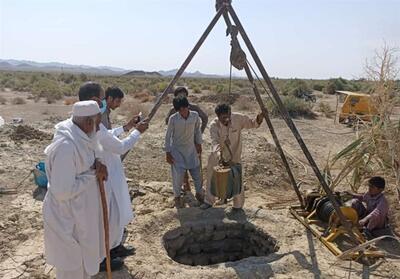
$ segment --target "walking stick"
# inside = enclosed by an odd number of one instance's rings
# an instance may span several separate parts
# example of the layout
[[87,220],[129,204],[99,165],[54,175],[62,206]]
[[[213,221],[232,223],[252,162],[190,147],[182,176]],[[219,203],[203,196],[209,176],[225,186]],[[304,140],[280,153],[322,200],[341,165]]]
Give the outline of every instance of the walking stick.
[[103,217],[104,230],[105,240],[106,257],[106,261],[107,279],[112,279],[111,264],[110,250],[109,237],[109,229],[108,214],[108,210],[106,196],[104,186],[104,182],[100,179],[98,180],[100,193],[102,207]]

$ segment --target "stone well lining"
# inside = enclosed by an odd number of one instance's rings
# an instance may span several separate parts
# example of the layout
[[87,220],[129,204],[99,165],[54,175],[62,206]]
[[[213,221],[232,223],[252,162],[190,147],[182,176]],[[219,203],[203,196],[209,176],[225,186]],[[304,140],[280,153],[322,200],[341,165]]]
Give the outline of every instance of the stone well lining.
[[210,223],[198,222],[184,225],[169,231],[163,236],[163,244],[169,256],[175,261],[182,264],[195,266],[199,265],[202,266],[221,263],[229,261],[236,261],[253,256],[266,256],[278,250],[277,241],[265,232],[250,223],[228,222]]

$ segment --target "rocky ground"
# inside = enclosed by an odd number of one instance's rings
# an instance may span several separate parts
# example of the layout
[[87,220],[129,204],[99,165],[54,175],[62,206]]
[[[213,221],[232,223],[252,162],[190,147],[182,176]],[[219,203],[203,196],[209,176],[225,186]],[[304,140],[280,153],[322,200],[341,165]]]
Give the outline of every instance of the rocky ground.
[[[265,124],[257,130],[245,131],[243,135],[245,144],[243,158],[246,195],[245,212],[241,214],[232,214],[229,209],[230,204],[203,211],[199,209],[191,194],[184,195],[187,207],[178,211],[173,208],[172,190],[169,167],[165,162],[162,149],[165,130],[163,118],[169,107],[164,105],[157,114],[149,129],[135,148],[124,161],[136,218],[128,227],[125,241],[136,248],[136,254],[125,259],[124,270],[113,273],[113,278],[400,278],[400,261],[390,257],[369,266],[354,262],[338,260],[289,213],[288,206],[298,202],[289,182],[286,172],[273,145]],[[41,208],[44,192],[34,186],[31,171],[37,162],[44,159],[43,149],[51,140],[54,124],[67,117],[71,107],[59,103],[50,105],[28,101],[27,104],[0,106],[0,115],[9,123],[13,117],[24,117],[25,123],[21,125],[8,125],[0,128],[0,188],[14,191],[0,193],[0,278],[54,278],[54,270],[45,264],[43,253],[43,234]],[[333,119],[320,116],[315,120],[298,120],[296,124],[311,152],[320,166],[325,164],[328,153],[337,152],[353,139],[354,135],[351,129],[333,123]],[[316,184],[313,174],[290,132],[281,119],[273,119],[274,124],[297,180],[303,182],[304,189],[311,188]],[[122,123],[133,110],[146,110],[152,104],[138,104],[128,101],[121,110],[114,112],[114,122]],[[206,129],[203,162],[204,178],[209,147],[209,133]],[[213,97],[207,97],[201,104],[213,118]],[[248,114],[255,115],[256,107],[245,108],[235,104],[234,108]],[[387,243],[393,253],[400,252],[396,243]],[[16,93],[24,97],[24,93],[6,92],[4,96],[12,98]],[[105,274],[99,274],[94,278],[105,278]],[[194,267],[186,264],[201,264]]]

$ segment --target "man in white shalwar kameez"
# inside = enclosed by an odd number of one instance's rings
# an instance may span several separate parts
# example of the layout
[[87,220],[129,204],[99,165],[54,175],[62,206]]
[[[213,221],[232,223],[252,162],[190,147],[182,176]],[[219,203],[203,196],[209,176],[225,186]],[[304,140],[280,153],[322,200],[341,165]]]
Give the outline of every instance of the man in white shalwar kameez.
[[[105,184],[109,213],[110,239],[111,257],[117,260],[117,257],[124,257],[133,254],[133,248],[125,247],[121,244],[125,226],[131,222],[134,216],[127,183],[123,167],[120,156],[131,150],[138,141],[142,133],[147,130],[148,124],[145,122],[135,124],[137,117],[133,117],[126,125],[109,130],[102,124],[100,124],[100,129],[97,134],[98,140],[102,148],[102,154],[99,154],[108,169],[109,177]],[[87,100],[95,100],[99,102],[103,97],[103,90],[99,84],[92,82],[88,82],[81,86],[79,93],[79,97],[80,101]],[[126,137],[122,140],[118,138],[122,133],[128,131],[134,127],[136,126],[134,130]],[[104,261],[100,269],[104,271]],[[123,263],[122,259],[118,259]]]
[[97,135],[103,150],[102,157],[108,169],[109,174],[109,178],[105,184],[109,207],[110,239],[110,247],[113,249],[121,245],[124,229],[124,227],[130,223],[134,217],[127,183],[121,159],[121,155],[132,149],[139,140],[142,133],[147,129],[148,125],[141,123],[126,137],[121,140],[117,137],[123,133],[122,127],[117,128],[110,131],[100,124],[100,130]]
[[101,201],[99,192],[98,179],[107,180],[107,172],[106,167],[96,160],[95,153],[96,145],[96,131],[99,127],[100,119],[100,110],[97,103],[93,101],[87,101],[74,104],[71,118],[56,125],[56,130],[53,141],[45,150],[46,157],[46,171],[48,178],[48,190],[43,204],[44,233],[46,262],[56,268],[56,279],[85,279],[98,273],[100,263],[105,256]]

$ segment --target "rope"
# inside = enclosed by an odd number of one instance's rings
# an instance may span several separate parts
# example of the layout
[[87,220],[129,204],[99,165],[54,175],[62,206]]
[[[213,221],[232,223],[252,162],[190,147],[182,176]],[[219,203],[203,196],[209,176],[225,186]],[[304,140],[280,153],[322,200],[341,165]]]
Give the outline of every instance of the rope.
[[17,184],[15,188],[19,188],[22,184],[33,172],[33,170],[30,170],[30,172]]
[[232,78],[232,64],[230,61],[230,69],[229,84],[229,94],[231,94],[231,90]]

